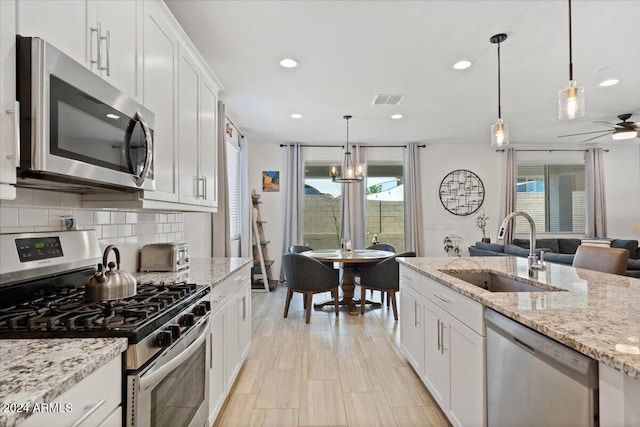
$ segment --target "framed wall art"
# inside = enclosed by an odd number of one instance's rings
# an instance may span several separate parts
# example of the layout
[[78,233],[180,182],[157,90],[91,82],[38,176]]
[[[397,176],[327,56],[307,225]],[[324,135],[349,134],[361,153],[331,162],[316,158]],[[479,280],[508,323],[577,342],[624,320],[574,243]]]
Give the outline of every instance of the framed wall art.
[[460,169],[451,172],[444,177],[440,184],[439,191],[439,198],[444,208],[449,212],[455,215],[462,216],[467,216],[473,214],[482,206],[485,195],[485,190],[482,180],[474,173],[468,170]]
[[262,192],[279,192],[279,171],[262,171]]

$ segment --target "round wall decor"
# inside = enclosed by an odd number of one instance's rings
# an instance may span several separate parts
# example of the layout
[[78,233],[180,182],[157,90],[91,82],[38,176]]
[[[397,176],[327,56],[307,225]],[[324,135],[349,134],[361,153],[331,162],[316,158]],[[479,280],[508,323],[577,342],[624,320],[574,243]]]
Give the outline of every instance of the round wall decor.
[[455,215],[462,216],[466,216],[474,213],[480,208],[483,203],[485,195],[485,191],[484,186],[480,178],[474,173],[468,170],[460,169],[451,172],[444,177],[440,184],[439,191],[440,200],[444,208],[449,212]]

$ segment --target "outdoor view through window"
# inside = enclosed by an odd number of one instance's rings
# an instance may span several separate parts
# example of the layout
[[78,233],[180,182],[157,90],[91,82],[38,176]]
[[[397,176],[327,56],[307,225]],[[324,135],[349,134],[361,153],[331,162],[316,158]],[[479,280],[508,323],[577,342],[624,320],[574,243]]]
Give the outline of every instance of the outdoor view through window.
[[[404,247],[404,226],[403,169],[401,165],[383,165],[367,164],[367,200],[365,226],[366,232],[365,241],[368,247],[375,239],[380,243],[390,243],[400,253]],[[334,183],[328,175],[329,164],[321,165],[314,165],[306,164],[305,169],[304,225],[304,243],[315,249],[338,248],[340,244],[341,230],[341,184]]]

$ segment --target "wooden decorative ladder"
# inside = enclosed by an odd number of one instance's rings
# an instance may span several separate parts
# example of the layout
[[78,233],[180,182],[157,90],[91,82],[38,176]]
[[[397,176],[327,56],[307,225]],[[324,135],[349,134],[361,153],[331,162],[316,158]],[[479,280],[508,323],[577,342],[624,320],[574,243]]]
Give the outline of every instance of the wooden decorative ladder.
[[253,247],[253,256],[254,264],[251,270],[251,276],[252,290],[263,290],[267,292],[274,289],[278,281],[272,278],[271,266],[274,264],[274,261],[269,259],[267,247],[270,242],[265,239],[263,226],[267,223],[261,219],[259,205],[262,203],[254,190],[252,192],[252,202],[253,206],[252,211]]

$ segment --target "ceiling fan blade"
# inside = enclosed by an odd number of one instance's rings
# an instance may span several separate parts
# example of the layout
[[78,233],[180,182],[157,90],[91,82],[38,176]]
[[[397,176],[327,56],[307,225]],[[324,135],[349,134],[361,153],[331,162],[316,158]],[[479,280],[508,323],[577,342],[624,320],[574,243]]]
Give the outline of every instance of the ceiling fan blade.
[[602,130],[600,131],[594,131],[590,132],[578,133],[562,135],[556,136],[559,137],[566,137],[582,135],[598,133],[605,133],[612,132],[612,130]]
[[589,142],[590,141],[600,138],[606,135],[602,134],[604,135],[599,135],[588,139],[580,142],[579,144],[584,144]]
[[605,121],[594,121],[593,123],[599,124],[603,124],[612,126],[614,128],[619,128],[624,127],[617,124]]

